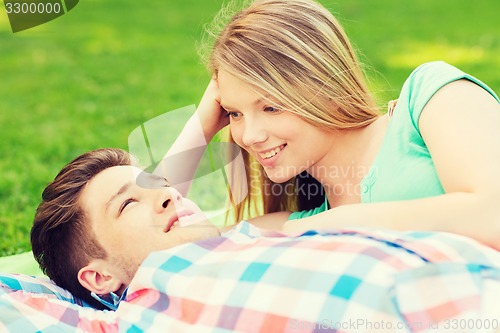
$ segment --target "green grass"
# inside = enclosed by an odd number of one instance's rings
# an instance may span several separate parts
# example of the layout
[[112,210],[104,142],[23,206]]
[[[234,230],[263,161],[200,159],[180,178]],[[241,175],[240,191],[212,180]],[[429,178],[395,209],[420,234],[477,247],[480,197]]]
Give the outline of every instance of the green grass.
[[[0,209],[0,256],[29,250],[29,228],[42,190],[62,166],[77,155],[91,149],[108,146],[127,148],[127,137],[133,129],[147,120],[171,110],[198,102],[210,77],[199,61],[195,46],[202,33],[204,24],[209,22],[223,1],[175,0],[151,2],[123,0],[85,0],[69,13],[40,27],[15,34],[10,31],[4,7],[0,6]],[[462,0],[418,0],[401,2],[385,0],[324,0],[323,4],[337,14],[368,67],[370,82],[381,104],[397,97],[399,89],[412,69],[423,62],[440,59],[447,61],[476,76],[500,93],[500,34],[496,15],[500,10],[500,2],[492,0],[474,2]]]

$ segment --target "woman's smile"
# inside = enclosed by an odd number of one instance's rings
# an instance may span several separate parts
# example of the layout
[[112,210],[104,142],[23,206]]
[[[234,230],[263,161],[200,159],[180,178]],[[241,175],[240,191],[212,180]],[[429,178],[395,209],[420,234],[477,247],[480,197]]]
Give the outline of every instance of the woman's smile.
[[260,164],[265,167],[272,167],[280,156],[282,155],[284,149],[286,148],[287,144],[283,144],[279,146],[274,148],[265,150],[258,152],[255,153],[256,156]]

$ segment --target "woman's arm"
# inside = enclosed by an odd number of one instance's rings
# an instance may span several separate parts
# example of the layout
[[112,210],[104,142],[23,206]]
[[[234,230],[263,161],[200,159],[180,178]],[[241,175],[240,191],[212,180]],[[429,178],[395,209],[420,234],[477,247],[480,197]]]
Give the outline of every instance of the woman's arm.
[[285,224],[284,230],[291,233],[314,229],[337,228],[357,226],[389,228],[399,230],[431,230],[452,232],[468,236],[494,247],[500,250],[500,105],[490,94],[477,85],[467,80],[461,80],[446,85],[435,94],[424,108],[419,121],[420,131],[432,157],[441,182],[446,194],[435,197],[407,201],[348,205],[335,208],[323,213],[298,221],[290,221]]
[[226,113],[220,106],[220,98],[216,81],[212,79],[209,83],[196,111],[190,119],[188,120],[183,129],[162,160],[155,169],[153,173],[164,177],[185,197],[188,192],[197,168],[207,145],[218,131],[229,123]]
[[283,226],[287,221],[288,217],[292,213],[285,211],[279,212],[270,213],[250,219],[249,218],[248,222],[257,227],[263,229],[278,230],[282,230]]

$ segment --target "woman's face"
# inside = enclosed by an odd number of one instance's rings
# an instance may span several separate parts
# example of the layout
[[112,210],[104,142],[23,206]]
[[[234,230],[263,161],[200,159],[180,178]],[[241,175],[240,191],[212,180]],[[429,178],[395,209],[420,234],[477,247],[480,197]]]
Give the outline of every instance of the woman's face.
[[218,83],[221,100],[221,106],[229,113],[231,134],[235,142],[256,158],[263,167],[269,178],[276,183],[282,183],[303,171],[309,169],[318,163],[325,157],[333,143],[333,137],[332,132],[320,129],[308,123],[295,114],[279,109],[262,96],[272,100],[272,96],[266,95],[265,91],[259,93],[256,89],[224,71],[220,71],[218,75]]

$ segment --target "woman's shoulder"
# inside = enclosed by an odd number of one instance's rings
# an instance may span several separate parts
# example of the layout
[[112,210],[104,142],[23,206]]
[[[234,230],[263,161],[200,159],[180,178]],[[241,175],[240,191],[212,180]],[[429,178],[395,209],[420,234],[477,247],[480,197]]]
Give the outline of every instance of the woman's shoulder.
[[437,75],[442,74],[440,75],[463,73],[461,70],[456,67],[441,60],[433,61],[424,63],[415,68],[410,75],[410,78],[425,75]]
[[477,84],[489,92],[496,97],[495,93],[483,82],[471,75],[454,66],[443,61],[433,61],[431,62],[423,63],[412,71],[405,83],[401,92],[402,94],[405,92],[409,94],[411,98],[430,98],[438,90],[446,84],[462,79],[467,79]]
[[411,97],[421,97],[422,94],[434,92],[444,85],[448,83],[468,75],[456,67],[449,64],[443,61],[435,61],[422,64],[412,71],[405,83],[403,87],[402,94],[406,89]]
[[436,92],[444,86],[452,82],[462,79],[467,79],[477,84],[486,90],[496,98],[495,93],[485,84],[478,79],[466,73],[454,66],[442,61],[435,61],[425,63],[414,69],[404,84],[400,94],[398,102],[405,101],[413,123],[414,127],[418,129],[418,121],[422,111],[428,102]]

